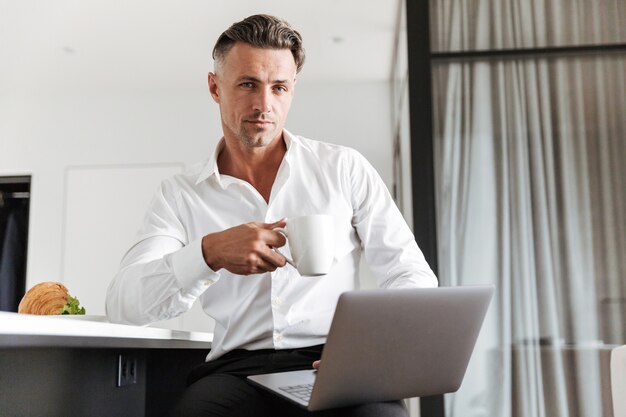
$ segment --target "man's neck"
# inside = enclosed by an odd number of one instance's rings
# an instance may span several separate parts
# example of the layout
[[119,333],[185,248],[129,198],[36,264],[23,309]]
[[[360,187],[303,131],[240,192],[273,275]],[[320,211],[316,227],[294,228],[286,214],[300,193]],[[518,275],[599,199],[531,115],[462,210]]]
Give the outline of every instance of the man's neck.
[[225,146],[218,156],[217,163],[219,171],[222,174],[238,178],[251,184],[262,196],[268,203],[272,187],[278,171],[286,151],[286,145],[282,135],[268,145],[263,147],[247,147],[236,139],[229,139],[225,137]]

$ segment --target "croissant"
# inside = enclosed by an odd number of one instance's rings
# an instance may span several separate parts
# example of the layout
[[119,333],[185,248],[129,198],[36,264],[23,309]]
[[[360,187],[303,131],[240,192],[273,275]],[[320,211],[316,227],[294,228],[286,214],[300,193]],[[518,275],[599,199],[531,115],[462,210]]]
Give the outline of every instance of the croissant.
[[77,299],[69,295],[68,290],[64,285],[58,282],[43,282],[34,286],[26,292],[18,307],[18,313],[42,315],[79,314],[85,314],[84,308],[78,308],[79,304]]

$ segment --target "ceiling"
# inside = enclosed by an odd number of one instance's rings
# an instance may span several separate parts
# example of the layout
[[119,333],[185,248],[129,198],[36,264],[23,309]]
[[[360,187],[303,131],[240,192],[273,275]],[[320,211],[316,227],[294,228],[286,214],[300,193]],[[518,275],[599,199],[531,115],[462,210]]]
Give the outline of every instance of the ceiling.
[[214,42],[221,32],[234,22],[254,13],[269,13],[285,18],[303,35],[307,58],[299,82],[347,82],[387,80],[390,76],[398,0],[292,0],[248,1],[98,0],[0,0],[0,94],[73,90],[82,91],[87,88],[136,90],[162,88],[183,88],[205,83],[206,71],[213,69],[210,54]]

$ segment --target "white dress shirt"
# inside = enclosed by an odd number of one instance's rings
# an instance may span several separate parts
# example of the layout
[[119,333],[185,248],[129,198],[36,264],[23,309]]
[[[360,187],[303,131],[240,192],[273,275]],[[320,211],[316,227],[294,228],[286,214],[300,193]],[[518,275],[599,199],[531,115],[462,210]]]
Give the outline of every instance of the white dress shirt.
[[[215,320],[213,345],[207,360],[214,359],[233,349],[282,349],[324,344],[339,294],[358,287],[359,263],[362,252],[380,287],[388,288],[437,286],[437,280],[415,242],[414,237],[378,174],[365,158],[352,149],[303,138],[285,131],[286,152],[272,188],[269,203],[247,182],[218,172],[217,157],[224,145],[223,138],[207,163],[164,181],[151,202],[135,245],[124,256],[120,269],[108,289],[106,307],[109,321],[122,323],[145,324],[174,317],[188,311],[199,297],[204,311]],[[266,223],[307,214],[328,214],[334,217],[336,246],[333,266],[328,274],[318,277],[303,277],[289,264],[272,272],[246,276],[235,275],[224,269],[213,271],[206,264],[202,256],[201,241],[204,235],[253,221]],[[287,245],[279,250],[290,256]]]

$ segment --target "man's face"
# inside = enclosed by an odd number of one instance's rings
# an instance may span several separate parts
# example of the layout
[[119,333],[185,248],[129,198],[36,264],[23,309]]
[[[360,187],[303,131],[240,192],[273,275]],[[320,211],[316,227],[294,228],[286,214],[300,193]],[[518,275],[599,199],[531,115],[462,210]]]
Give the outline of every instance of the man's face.
[[265,147],[281,135],[294,94],[296,67],[291,51],[287,49],[266,49],[256,48],[244,43],[237,42],[229,51],[221,64],[216,69],[216,74],[209,73],[209,89],[214,100],[219,103],[224,134],[227,139],[234,137],[247,147]]

